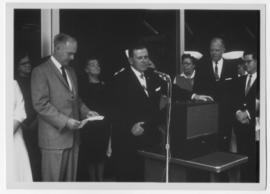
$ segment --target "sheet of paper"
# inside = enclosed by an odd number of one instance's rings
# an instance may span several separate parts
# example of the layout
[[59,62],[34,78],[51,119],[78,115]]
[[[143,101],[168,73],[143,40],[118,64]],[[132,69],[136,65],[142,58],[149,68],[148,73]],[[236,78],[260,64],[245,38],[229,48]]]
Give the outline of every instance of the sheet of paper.
[[80,128],[82,128],[86,123],[90,121],[94,121],[103,120],[104,118],[104,116],[98,115],[100,116],[95,116],[89,117],[81,121],[81,123],[79,127]]

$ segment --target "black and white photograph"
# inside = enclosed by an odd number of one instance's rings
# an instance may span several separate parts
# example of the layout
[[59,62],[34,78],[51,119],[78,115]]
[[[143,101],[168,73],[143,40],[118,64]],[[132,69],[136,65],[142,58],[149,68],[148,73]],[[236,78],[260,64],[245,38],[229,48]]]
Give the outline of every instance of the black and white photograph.
[[266,78],[266,4],[261,3],[247,4],[104,4],[78,3],[20,3],[6,2],[6,22],[5,26],[6,36],[5,50],[6,56],[6,117],[5,140],[6,154],[6,188],[10,190],[15,189],[45,189],[52,188],[67,189],[71,188],[80,189],[120,188],[131,189],[171,189],[266,190],[267,181]]

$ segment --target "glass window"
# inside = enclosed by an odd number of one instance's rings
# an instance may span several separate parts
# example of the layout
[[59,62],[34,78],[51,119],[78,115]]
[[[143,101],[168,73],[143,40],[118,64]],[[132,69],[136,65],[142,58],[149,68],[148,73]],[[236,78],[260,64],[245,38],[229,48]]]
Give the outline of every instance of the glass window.
[[[93,55],[98,55],[102,60],[104,70],[103,73],[105,79],[109,77],[115,72],[119,70],[127,64],[127,60],[124,51],[133,41],[139,40],[143,40],[148,46],[151,59],[159,70],[169,73],[174,73],[175,71],[177,56],[176,48],[177,43],[176,38],[178,36],[176,29],[178,25],[178,10],[81,10],[70,10],[62,9],[60,12],[60,32],[66,33],[72,35],[78,39],[79,46],[76,58],[77,62],[83,65],[86,57]],[[82,69],[79,64],[76,68]]]
[[40,59],[41,55],[41,10],[39,9],[15,9],[14,12],[14,48],[16,53],[16,50],[22,50],[22,49],[28,52],[31,59],[33,65],[37,64]]

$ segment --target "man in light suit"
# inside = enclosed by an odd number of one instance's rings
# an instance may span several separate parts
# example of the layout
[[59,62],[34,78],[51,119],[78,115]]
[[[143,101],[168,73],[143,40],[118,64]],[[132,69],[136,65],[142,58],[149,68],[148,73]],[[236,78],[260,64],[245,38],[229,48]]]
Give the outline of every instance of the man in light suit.
[[233,92],[232,92],[235,79],[237,78],[237,65],[234,64],[224,59],[222,56],[225,51],[225,45],[223,39],[217,37],[212,39],[210,43],[210,59],[202,60],[202,62],[196,66],[196,74],[194,82],[193,92],[197,94],[203,94],[211,96],[219,105],[219,128],[218,137],[219,135],[218,144],[220,151],[229,151],[230,139],[232,131],[233,109],[232,103],[234,99],[233,98]]
[[81,117],[85,117],[97,115],[97,113],[88,109],[81,101],[78,95],[77,79],[74,71],[69,65],[74,58],[77,48],[77,41],[71,36],[64,34],[59,34],[55,36],[54,43],[54,53],[48,60],[35,68],[32,73],[31,85],[32,91],[32,100],[34,108],[38,114],[38,134],[39,146],[41,150],[42,159],[41,163],[42,169],[42,181],[75,181],[76,177],[79,142],[79,126]]
[[146,71],[149,67],[149,59],[147,47],[138,43],[133,45],[129,50],[129,61],[130,65],[116,74],[113,79],[112,91],[113,97],[113,112],[111,115],[113,116],[112,145],[112,153],[115,163],[116,176],[117,181],[138,182],[143,181],[144,170],[143,159],[137,152],[137,150],[151,147],[159,143],[159,135],[157,125],[160,120],[159,117],[159,107],[160,87],[153,76],[154,75],[147,75]]

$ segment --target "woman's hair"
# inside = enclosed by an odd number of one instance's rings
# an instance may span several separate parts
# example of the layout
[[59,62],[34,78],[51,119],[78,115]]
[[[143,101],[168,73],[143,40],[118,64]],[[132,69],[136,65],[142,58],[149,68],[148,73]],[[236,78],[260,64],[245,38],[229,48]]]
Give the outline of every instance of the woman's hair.
[[21,59],[27,56],[29,57],[29,53],[25,50],[15,50],[14,57],[14,63],[17,68],[19,64],[19,63]]
[[14,77],[15,79],[18,75],[18,68],[20,64],[20,60],[27,56],[29,57],[29,53],[24,49],[18,49],[14,51],[14,73],[13,71],[14,75]]
[[91,56],[86,58],[84,68],[86,68],[89,62],[89,61],[93,60],[97,60],[99,63],[100,61],[99,57],[95,56]]

